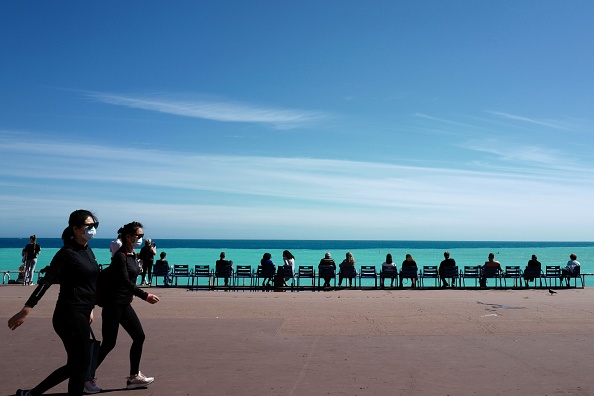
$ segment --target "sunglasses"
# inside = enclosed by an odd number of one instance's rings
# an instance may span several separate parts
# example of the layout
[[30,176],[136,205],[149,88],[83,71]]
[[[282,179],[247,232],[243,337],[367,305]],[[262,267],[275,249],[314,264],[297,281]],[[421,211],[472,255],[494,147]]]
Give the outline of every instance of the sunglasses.
[[136,239],[140,239],[144,237],[144,234],[133,234],[129,235],[136,238]]
[[84,228],[89,229],[93,228],[97,229],[99,225],[99,222],[95,222],[95,223],[82,224],[80,228]]

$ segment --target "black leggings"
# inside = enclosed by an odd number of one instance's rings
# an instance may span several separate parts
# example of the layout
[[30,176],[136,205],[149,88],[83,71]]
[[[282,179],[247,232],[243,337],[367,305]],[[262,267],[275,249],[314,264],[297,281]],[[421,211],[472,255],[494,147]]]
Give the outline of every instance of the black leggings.
[[101,364],[111,350],[115,347],[120,323],[132,339],[132,343],[129,356],[130,360],[130,376],[138,374],[143,345],[145,339],[145,335],[141,324],[136,313],[130,304],[125,305],[107,305],[102,308],[102,335],[103,339],[101,344],[97,367]]
[[89,364],[90,334],[90,308],[76,308],[56,306],[52,321],[54,329],[63,342],[67,355],[67,364],[57,369],[38,385],[30,391],[30,396],[36,396],[41,395],[48,390],[53,387],[68,379],[68,396],[78,396],[82,395],[86,372]]

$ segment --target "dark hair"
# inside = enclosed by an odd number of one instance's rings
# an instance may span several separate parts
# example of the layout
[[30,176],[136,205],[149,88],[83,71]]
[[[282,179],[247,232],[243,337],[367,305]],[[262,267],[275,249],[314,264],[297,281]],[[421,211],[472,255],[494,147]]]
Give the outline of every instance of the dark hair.
[[389,252],[386,256],[386,263],[390,264],[393,263],[393,259],[391,254]]
[[262,261],[263,260],[270,260],[271,258],[271,254],[269,253],[264,253]]
[[160,258],[163,259],[166,257],[166,252],[162,251],[160,254]]
[[444,254],[444,256],[446,259],[450,257],[450,255],[449,251],[445,251]]
[[88,217],[91,217],[95,223],[99,223],[96,217],[91,211],[80,209],[71,213],[69,217],[68,223],[68,227],[65,228],[62,234],[62,240],[66,243],[74,238],[74,234],[73,227],[79,227],[83,225]]
[[287,258],[288,259],[295,259],[295,258],[291,252],[287,250],[284,250],[283,253],[283,257]]
[[121,228],[120,228],[118,232],[122,237],[122,239],[125,239],[125,236],[130,235],[135,235],[137,230],[144,227],[143,226],[140,222],[133,221],[133,222],[126,224]]
[[36,241],[36,235],[34,234],[35,235],[31,235],[29,238],[34,244]]

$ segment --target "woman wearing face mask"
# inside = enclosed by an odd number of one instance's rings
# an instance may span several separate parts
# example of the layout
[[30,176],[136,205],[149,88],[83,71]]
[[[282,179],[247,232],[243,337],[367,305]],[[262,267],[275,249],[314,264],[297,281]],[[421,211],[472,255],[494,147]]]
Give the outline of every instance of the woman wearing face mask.
[[154,378],[144,376],[139,369],[145,335],[142,326],[136,313],[131,305],[132,300],[134,296],[155,305],[160,299],[155,295],[149,294],[137,286],[136,282],[140,269],[134,249],[142,246],[143,231],[141,222],[131,222],[121,228],[122,246],[113,256],[110,266],[106,273],[108,278],[105,284],[109,286],[102,294],[102,334],[103,338],[98,356],[98,366],[102,363],[106,356],[115,347],[120,323],[133,340],[130,350],[130,370],[126,385],[127,389],[147,387],[153,382]]
[[90,323],[93,319],[93,310],[95,302],[96,284],[99,268],[93,252],[87,242],[93,238],[99,224],[96,217],[89,211],[81,209],[71,213],[68,224],[62,235],[64,245],[54,256],[45,275],[41,280],[21,311],[8,320],[8,326],[12,331],[23,324],[31,310],[40,300],[52,283],[60,283],[60,290],[52,321],[54,329],[63,342],[67,355],[67,363],[56,370],[32,390],[17,390],[16,396],[37,396],[68,379],[68,396],[80,396],[85,382],[85,376],[89,362],[89,339]]

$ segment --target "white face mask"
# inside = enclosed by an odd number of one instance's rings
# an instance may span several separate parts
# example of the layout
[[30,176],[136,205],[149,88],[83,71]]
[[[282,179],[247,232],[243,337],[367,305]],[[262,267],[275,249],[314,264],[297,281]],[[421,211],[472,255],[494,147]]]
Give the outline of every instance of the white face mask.
[[82,236],[83,236],[84,239],[88,241],[92,239],[96,235],[96,231],[95,227],[91,227],[93,228],[85,228],[85,230]]
[[132,248],[137,248],[141,246],[143,241],[142,237],[137,239],[136,238],[132,245],[134,247]]

